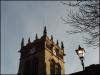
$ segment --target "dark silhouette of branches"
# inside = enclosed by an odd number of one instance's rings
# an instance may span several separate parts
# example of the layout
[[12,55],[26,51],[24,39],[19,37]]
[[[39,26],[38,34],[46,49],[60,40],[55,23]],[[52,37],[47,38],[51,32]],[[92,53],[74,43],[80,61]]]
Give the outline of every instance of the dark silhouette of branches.
[[79,11],[77,12],[73,12],[73,10],[71,10],[69,14],[64,18],[61,19],[65,22],[65,24],[67,23],[71,25],[71,26],[75,28],[75,30],[69,31],[66,32],[70,34],[81,33],[86,33],[90,36],[88,37],[84,37],[84,41],[85,40],[87,45],[90,46],[94,46],[99,47],[100,42],[99,37],[100,36],[99,29],[100,25],[99,27],[100,21],[99,22],[100,18],[100,11],[99,13],[100,8],[99,6],[100,2],[97,0],[98,1],[91,0],[87,1],[78,1],[74,2],[72,1],[64,3],[66,2],[61,2],[65,5],[67,5],[73,8],[78,7]]

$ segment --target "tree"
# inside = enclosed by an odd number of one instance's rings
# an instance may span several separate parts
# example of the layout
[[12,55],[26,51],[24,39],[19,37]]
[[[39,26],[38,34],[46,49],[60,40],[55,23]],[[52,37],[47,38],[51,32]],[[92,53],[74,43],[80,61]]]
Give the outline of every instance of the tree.
[[68,3],[63,2],[64,5],[67,5],[73,8],[74,8],[78,7],[79,11],[77,12],[73,12],[73,10],[71,10],[71,12],[65,17],[67,18],[62,18],[65,23],[69,23],[72,27],[75,27],[75,30],[68,31],[66,32],[70,34],[81,33],[86,33],[90,36],[88,37],[83,37],[85,41],[85,43],[89,46],[94,46],[99,47],[100,43],[99,37],[100,35],[99,31],[100,25],[99,26],[100,22],[99,20],[100,18],[100,11],[99,13],[100,8],[99,6],[100,2],[98,1],[90,0],[88,1],[75,1],[77,2],[70,1],[69,3],[67,2]]

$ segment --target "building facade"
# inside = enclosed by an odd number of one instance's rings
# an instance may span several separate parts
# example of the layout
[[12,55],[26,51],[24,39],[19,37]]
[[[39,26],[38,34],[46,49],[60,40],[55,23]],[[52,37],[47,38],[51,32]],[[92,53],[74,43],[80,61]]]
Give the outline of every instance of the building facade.
[[32,42],[31,42],[29,37],[28,41],[28,45],[27,43],[24,47],[24,37],[22,40],[21,44],[21,48],[19,52],[21,53],[19,66],[18,75],[38,75],[42,74],[49,75],[47,74],[52,75],[59,75],[57,74],[61,75],[64,74],[64,55],[65,57],[64,50],[64,46],[62,41],[61,43],[61,47],[59,46],[58,39],[56,44],[53,40],[53,36],[52,35],[50,39],[47,35],[47,31],[45,26],[44,29],[43,36],[40,38],[39,39],[36,33],[36,37],[35,40]]
[[80,71],[75,73],[69,74],[67,75],[100,75],[100,64],[93,64],[84,68],[86,69],[84,71]]

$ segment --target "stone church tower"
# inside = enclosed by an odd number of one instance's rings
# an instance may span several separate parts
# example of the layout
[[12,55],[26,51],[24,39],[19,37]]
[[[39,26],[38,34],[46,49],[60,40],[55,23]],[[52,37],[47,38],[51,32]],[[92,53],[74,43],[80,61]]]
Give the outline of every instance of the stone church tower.
[[39,74],[48,75],[59,75],[57,74],[61,75],[64,74],[64,54],[65,56],[64,51],[64,46],[62,41],[61,43],[61,47],[60,47],[57,39],[57,43],[54,43],[53,38],[53,36],[51,36],[50,40],[49,37],[47,35],[46,27],[44,27],[44,29],[43,36],[40,38],[39,39],[36,33],[36,37],[34,41],[32,42],[30,41],[30,37],[28,41],[28,42],[29,43],[24,46],[24,37],[22,40],[21,44],[21,48],[19,52],[21,53],[20,60],[19,68],[18,73],[18,75],[41,75]]

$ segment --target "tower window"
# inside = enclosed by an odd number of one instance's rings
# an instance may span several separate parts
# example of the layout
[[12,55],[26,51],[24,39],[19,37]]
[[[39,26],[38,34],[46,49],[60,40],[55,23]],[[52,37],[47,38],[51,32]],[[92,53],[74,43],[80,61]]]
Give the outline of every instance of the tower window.
[[51,75],[61,75],[61,67],[59,63],[54,63],[56,62],[52,61],[50,67],[51,67],[50,71],[51,69]]
[[34,75],[38,75],[38,59],[36,58],[34,58],[31,64],[32,64],[31,69],[31,74]]

